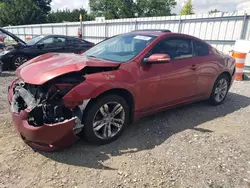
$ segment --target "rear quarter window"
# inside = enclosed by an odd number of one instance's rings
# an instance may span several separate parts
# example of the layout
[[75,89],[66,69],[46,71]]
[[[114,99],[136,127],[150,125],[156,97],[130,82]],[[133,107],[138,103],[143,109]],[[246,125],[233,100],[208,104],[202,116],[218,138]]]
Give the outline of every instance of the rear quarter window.
[[195,41],[195,55],[198,56],[208,56],[209,54],[209,47],[208,45],[204,43],[199,41]]
[[74,45],[81,45],[87,43],[84,41],[82,41],[76,38],[68,38],[67,40],[67,44]]

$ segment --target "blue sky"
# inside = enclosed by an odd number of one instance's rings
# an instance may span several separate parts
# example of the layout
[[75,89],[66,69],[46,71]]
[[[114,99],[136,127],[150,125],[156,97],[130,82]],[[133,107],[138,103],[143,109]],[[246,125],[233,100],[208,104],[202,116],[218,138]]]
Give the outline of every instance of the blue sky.
[[[250,0],[193,0],[194,7],[196,13],[206,13],[210,10],[215,9],[228,12],[247,9],[250,10]],[[69,8],[67,9],[72,9],[82,7],[89,9],[88,4],[88,0],[53,0],[52,3],[52,8],[53,10],[62,9]],[[175,13],[178,13],[185,2],[185,0],[177,0],[177,4],[176,8],[172,11]]]

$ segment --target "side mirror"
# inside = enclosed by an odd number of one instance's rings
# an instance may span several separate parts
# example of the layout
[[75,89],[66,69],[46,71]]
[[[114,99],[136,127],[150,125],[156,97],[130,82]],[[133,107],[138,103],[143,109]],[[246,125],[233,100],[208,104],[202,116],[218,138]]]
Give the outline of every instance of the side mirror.
[[165,63],[169,63],[171,59],[169,55],[167,54],[153,54],[148,58],[144,59],[145,64],[158,64]]
[[41,49],[42,48],[44,47],[44,44],[37,44],[37,48]]

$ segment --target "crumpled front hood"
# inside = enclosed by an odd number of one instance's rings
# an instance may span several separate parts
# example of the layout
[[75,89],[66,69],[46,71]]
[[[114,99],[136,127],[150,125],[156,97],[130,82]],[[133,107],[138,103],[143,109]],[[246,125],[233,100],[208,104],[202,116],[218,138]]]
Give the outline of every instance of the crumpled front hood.
[[65,74],[72,72],[76,72],[81,70],[87,67],[118,67],[121,63],[110,62],[99,59],[86,57],[88,56],[73,54],[63,54],[49,53],[37,57],[27,62],[18,68],[16,71],[17,74],[24,82],[36,85],[40,85],[52,79]]

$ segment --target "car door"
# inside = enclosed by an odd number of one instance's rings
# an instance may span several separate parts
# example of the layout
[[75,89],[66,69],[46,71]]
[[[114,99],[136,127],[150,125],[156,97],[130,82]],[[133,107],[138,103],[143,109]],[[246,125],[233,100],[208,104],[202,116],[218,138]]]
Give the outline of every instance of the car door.
[[141,91],[144,93],[150,92],[152,95],[148,97],[148,101],[145,101],[144,108],[146,110],[149,108],[158,108],[183,102],[192,100],[196,96],[197,71],[197,65],[193,60],[194,56],[193,51],[193,44],[192,40],[187,38],[181,37],[175,37],[173,38],[168,38],[161,41],[147,54],[145,58],[147,58],[153,54],[167,54],[171,57],[171,61],[169,63],[159,64],[155,64],[142,66],[140,70],[141,82]]
[[218,73],[217,71],[219,67],[217,62],[221,61],[220,56],[216,56],[215,54],[211,53],[210,52],[210,46],[204,42],[199,40],[194,40],[195,47],[194,54],[194,60],[199,67],[197,83],[197,93],[201,98],[210,94],[215,80]]
[[62,37],[52,36],[51,37],[47,37],[38,43],[37,46],[39,55],[51,52],[65,53],[66,51],[66,38]]

